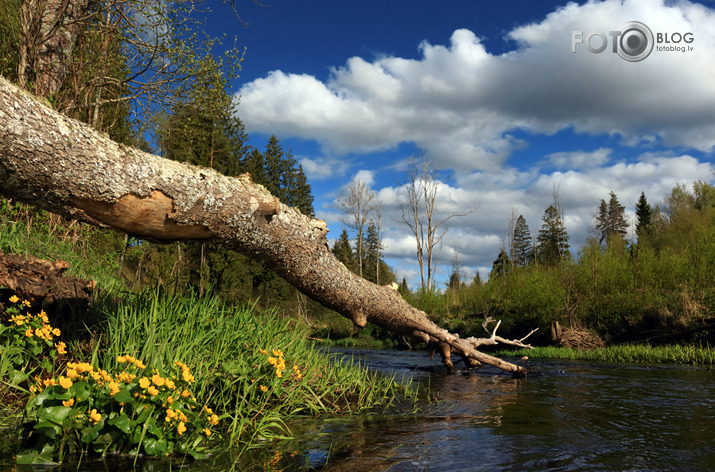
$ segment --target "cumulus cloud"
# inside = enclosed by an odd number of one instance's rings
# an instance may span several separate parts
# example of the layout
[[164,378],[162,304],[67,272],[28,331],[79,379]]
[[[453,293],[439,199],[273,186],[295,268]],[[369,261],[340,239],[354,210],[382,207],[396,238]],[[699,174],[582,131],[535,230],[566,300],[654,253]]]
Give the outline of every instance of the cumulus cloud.
[[604,148],[600,148],[591,152],[582,151],[560,152],[552,153],[545,156],[548,164],[552,167],[562,169],[579,169],[591,167],[600,167],[609,161],[609,157],[611,153],[611,149]]
[[[459,188],[444,183],[438,188],[436,221],[458,209],[478,205],[478,210],[463,217],[451,219],[448,223],[448,230],[443,241],[443,264],[449,265],[450,249],[456,248],[464,267],[476,267],[485,276],[483,268],[493,261],[507,238],[506,233],[512,213],[524,215],[534,238],[541,227],[545,209],[554,202],[555,191],[564,209],[566,227],[572,246],[577,251],[593,233],[594,217],[601,199],[608,200],[610,191],[615,192],[620,202],[626,207],[631,223],[636,222],[633,211],[640,194],[644,192],[652,205],[658,204],[678,184],[689,184],[700,179],[711,181],[715,171],[715,165],[701,162],[689,155],[674,156],[649,153],[632,163],[616,163],[598,168],[589,167],[580,170],[556,171],[546,174],[530,174],[511,169],[498,174],[476,172],[461,179]],[[377,192],[382,204],[383,223],[387,236],[385,240],[385,255],[395,262],[397,267],[409,267],[410,262],[415,265],[415,241],[408,228],[400,222],[399,188],[387,187]]]
[[[368,151],[391,148],[402,142],[414,142],[438,162],[438,166],[466,170],[498,170],[514,149],[525,144],[509,133],[518,130],[548,134],[566,128],[589,134],[616,134],[627,143],[658,142],[710,151],[715,144],[715,87],[711,86],[715,63],[715,10],[685,1],[608,0],[580,5],[571,3],[553,12],[538,23],[521,26],[507,33],[517,48],[499,56],[489,52],[474,32],[462,28],[453,32],[449,45],[432,44],[426,41],[419,45],[420,59],[385,56],[369,61],[355,56],[332,71],[331,78],[324,83],[312,76],[275,71],[242,87],[240,113],[248,130],[319,140],[329,152]],[[693,32],[693,51],[687,53],[656,51],[642,62],[630,63],[609,51],[593,55],[580,43],[573,54],[571,40],[573,30],[610,32],[635,19],[645,23],[655,32]],[[556,163],[570,156],[552,156]],[[604,160],[604,154],[594,154],[593,158]]]

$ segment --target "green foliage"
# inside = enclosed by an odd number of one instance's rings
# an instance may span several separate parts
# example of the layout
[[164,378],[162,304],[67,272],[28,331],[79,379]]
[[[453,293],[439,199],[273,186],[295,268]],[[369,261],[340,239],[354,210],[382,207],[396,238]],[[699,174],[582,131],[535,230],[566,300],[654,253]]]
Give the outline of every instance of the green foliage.
[[597,217],[596,230],[598,232],[600,244],[607,242],[611,239],[616,237],[625,238],[628,224],[625,219],[625,207],[620,204],[615,193],[611,190],[608,204],[603,200],[601,200]]
[[709,346],[695,345],[682,345],[676,344],[665,346],[653,346],[646,344],[636,344],[626,345],[622,344],[588,350],[582,350],[559,347],[540,347],[515,351],[503,351],[498,354],[513,356],[527,356],[533,359],[562,359],[636,364],[670,364],[711,365],[715,363],[715,349]]
[[550,205],[545,211],[543,218],[543,222],[542,227],[537,237],[538,244],[537,249],[537,258],[540,263],[553,265],[560,262],[569,255],[569,238],[563,223],[562,217],[559,211],[554,205]]
[[513,263],[519,267],[525,267],[533,262],[534,257],[533,250],[533,243],[531,234],[529,228],[523,215],[519,215],[515,224],[512,238],[514,254],[512,256]]

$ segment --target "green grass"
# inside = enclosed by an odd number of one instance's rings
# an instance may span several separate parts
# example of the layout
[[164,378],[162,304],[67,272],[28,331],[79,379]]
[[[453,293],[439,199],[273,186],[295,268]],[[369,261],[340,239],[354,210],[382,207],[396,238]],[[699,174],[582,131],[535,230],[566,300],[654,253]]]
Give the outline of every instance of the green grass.
[[[291,435],[285,421],[298,416],[358,412],[377,407],[385,407],[403,398],[416,396],[415,392],[392,379],[371,373],[362,368],[342,362],[336,362],[314,347],[302,331],[296,329],[294,321],[283,319],[273,311],[259,312],[250,307],[236,309],[226,307],[214,296],[183,296],[150,292],[139,295],[126,295],[120,299],[118,307],[107,310],[101,343],[94,349],[94,362],[106,369],[116,366],[118,356],[129,354],[144,361],[149,368],[163,371],[176,360],[186,363],[196,378],[194,392],[197,398],[204,398],[212,409],[223,414],[226,427],[226,438],[234,445],[245,448],[260,440]],[[279,350],[283,353],[286,367],[282,378],[277,378],[275,370],[268,362],[269,354]],[[302,378],[297,379],[293,366],[299,369]],[[260,391],[260,386],[266,386],[268,391]]]
[[527,356],[533,359],[559,359],[638,364],[670,364],[693,365],[712,365],[715,361],[715,349],[709,346],[681,345],[655,346],[639,344],[640,345],[616,345],[585,351],[575,349],[559,347],[538,347],[534,349],[527,349],[516,351],[503,351],[496,354],[506,356]]

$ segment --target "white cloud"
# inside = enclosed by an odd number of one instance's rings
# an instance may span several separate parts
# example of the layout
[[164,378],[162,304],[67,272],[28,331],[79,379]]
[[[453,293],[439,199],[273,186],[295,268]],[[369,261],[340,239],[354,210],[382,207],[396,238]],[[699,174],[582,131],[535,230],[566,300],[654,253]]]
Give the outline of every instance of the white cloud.
[[[454,31],[448,46],[422,42],[420,60],[386,56],[370,61],[354,56],[342,67],[335,68],[325,84],[312,76],[275,72],[242,86],[240,113],[248,130],[319,140],[330,152],[369,151],[391,148],[402,142],[414,142],[438,162],[438,166],[466,170],[497,170],[521,142],[508,135],[510,131],[519,129],[537,133],[550,133],[569,127],[583,133],[621,135],[626,143],[654,141],[706,150],[715,147],[715,88],[712,81],[715,70],[715,12],[704,6],[683,1],[609,0],[578,5],[573,2],[549,14],[543,21],[513,29],[507,36],[517,44],[517,49],[499,56],[489,53],[474,32],[464,29]],[[654,32],[667,31],[693,32],[692,53],[655,52],[642,62],[627,62],[609,51],[594,55],[580,45],[571,53],[571,31],[611,31],[634,19],[645,22]]]
[[600,167],[609,161],[611,150],[606,148],[600,148],[591,152],[582,151],[560,152],[552,153],[545,156],[547,161],[552,167],[560,169],[579,169],[591,167]]

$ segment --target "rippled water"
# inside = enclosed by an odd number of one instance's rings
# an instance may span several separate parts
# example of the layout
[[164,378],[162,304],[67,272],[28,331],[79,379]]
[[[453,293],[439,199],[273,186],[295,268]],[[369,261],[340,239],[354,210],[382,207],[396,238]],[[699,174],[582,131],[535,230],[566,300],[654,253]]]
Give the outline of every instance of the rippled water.
[[[715,374],[708,369],[689,367],[651,367],[570,362],[535,361],[540,375],[517,381],[499,371],[486,368],[467,373],[446,375],[438,359],[430,360],[423,352],[347,351],[375,370],[411,378],[430,387],[439,400],[424,406],[417,412],[303,420],[290,425],[297,439],[247,452],[235,465],[230,458],[197,462],[181,470],[203,471],[224,470],[234,465],[237,470],[425,471],[715,471]],[[179,470],[177,463],[147,461],[138,470]],[[128,466],[111,460],[85,470],[128,470]]]
[[440,401],[424,407],[418,414],[407,416],[377,416],[351,420],[327,421],[311,427],[303,439],[304,449],[316,451],[314,460],[305,466],[319,467],[325,456],[316,452],[332,449],[327,470],[374,471],[518,471],[531,470],[554,471],[630,470],[637,471],[715,471],[715,374],[708,369],[687,367],[653,367],[538,361],[540,375],[523,380],[515,380],[496,371],[484,369],[472,373],[448,375],[442,372],[436,359],[430,363],[421,353],[361,352],[368,365],[384,370],[394,370],[397,374],[412,373],[418,381],[428,382]]

